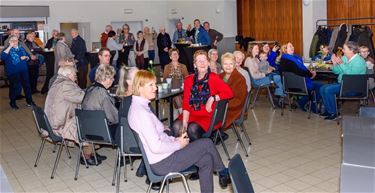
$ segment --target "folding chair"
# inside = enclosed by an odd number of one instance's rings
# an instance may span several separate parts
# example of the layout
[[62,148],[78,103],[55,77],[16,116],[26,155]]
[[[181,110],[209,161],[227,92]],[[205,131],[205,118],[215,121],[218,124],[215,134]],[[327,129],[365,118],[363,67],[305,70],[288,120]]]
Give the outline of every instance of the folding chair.
[[245,166],[240,155],[236,154],[230,161],[228,167],[229,173],[231,180],[234,193],[254,193],[254,190],[247,171]]
[[119,132],[118,130],[119,135],[116,135],[116,144],[118,145],[117,150],[117,158],[115,161],[114,173],[113,176],[112,185],[115,185],[115,181],[117,178],[116,188],[116,192],[119,192],[121,166],[120,168],[121,157],[123,157],[124,167],[125,167],[124,172],[124,181],[127,182],[125,157],[128,156],[130,160],[131,166],[132,169],[133,167],[131,157],[135,156],[138,157],[142,156],[142,154],[138,146],[138,144],[135,138],[133,133],[130,128],[127,118],[123,117],[122,116],[120,123]]
[[112,141],[108,127],[107,122],[104,111],[100,110],[87,110],[75,109],[75,113],[77,125],[77,129],[79,142],[79,149],[77,158],[77,162],[75,176],[74,180],[77,180],[78,176],[80,161],[80,155],[82,154],[86,167],[88,168],[87,162],[83,153],[83,144],[86,143],[91,144],[93,149],[96,164],[98,164],[97,159],[95,152],[94,144],[113,145],[113,141]]
[[[284,93],[288,94],[287,95],[289,106],[291,111],[292,107],[291,109],[290,95],[304,96],[308,96],[309,98],[308,102],[309,106],[308,112],[309,110],[308,119],[312,118],[311,117],[311,107],[313,102],[317,107],[316,94],[314,90],[313,90],[309,92],[307,88],[306,81],[304,77],[295,74],[291,72],[283,72],[283,77],[282,77],[284,89]],[[284,113],[284,100],[282,100],[282,104],[281,115],[282,117]]]
[[[64,146],[66,150],[66,152],[70,160],[71,156],[70,153],[66,144],[66,142],[63,138],[59,136],[54,133],[50,124],[42,108],[35,106],[33,106],[32,111],[36,125],[36,127],[41,137],[42,141],[41,145],[39,149],[37,157],[35,162],[34,167],[37,167],[38,162],[42,152],[44,148],[45,142],[48,138],[55,146],[59,145],[58,153],[57,154],[54,165],[53,170],[51,175],[51,179],[55,178],[54,177],[55,172],[59,162],[63,147]],[[47,131],[48,135],[47,136],[45,132],[42,131]]]
[[[213,116],[211,120],[210,125],[208,131],[202,135],[202,138],[211,138],[211,136],[214,136],[214,144],[216,144],[216,140],[219,138],[225,152],[228,158],[229,161],[230,159],[230,157],[228,151],[220,133],[220,131],[225,124],[226,115],[228,106],[228,100],[221,100],[217,102],[216,105]],[[220,127],[216,130],[215,131],[215,126],[220,123]]]
[[240,127],[241,131],[244,133],[245,137],[250,145],[251,145],[250,138],[248,134],[244,125],[245,115],[246,112],[248,108],[250,102],[250,98],[251,94],[249,91],[248,93],[245,100],[245,105],[244,105],[239,119],[235,120],[232,124],[232,128],[238,139],[243,149],[246,154],[246,157],[248,157],[248,154],[244,144],[239,133],[236,128],[237,126]]
[[[360,102],[368,99],[368,76],[367,74],[357,75],[351,75],[343,74],[342,78],[339,96],[335,95],[336,107],[336,115],[339,117],[339,109],[337,102],[337,100],[357,100],[359,105],[358,104],[358,109],[360,105]],[[338,119],[337,117],[337,124],[339,124],[339,118]]]
[[255,95],[253,97],[253,101],[250,106],[251,109],[253,109],[255,105],[255,103],[258,97],[260,89],[266,89],[268,94],[268,97],[273,109],[275,109],[275,106],[273,101],[272,96],[270,89],[270,87],[272,83],[266,84],[258,85],[254,83],[254,80],[249,70],[246,67],[246,69],[248,72],[250,77],[251,85],[252,85],[250,93],[254,93],[254,89],[255,91]]
[[176,171],[177,172],[171,172],[164,176],[162,176],[155,174],[152,170],[150,165],[146,154],[142,143],[137,133],[133,131],[133,133],[140,149],[142,154],[143,160],[146,168],[148,179],[149,177],[150,182],[149,186],[146,192],[148,193],[151,191],[151,187],[153,183],[163,182],[162,183],[159,192],[160,193],[164,192],[163,191],[165,185],[168,193],[169,191],[169,179],[173,179],[179,177],[183,178],[182,179],[183,185],[184,183],[185,192],[190,193],[190,189],[189,187],[185,176],[189,175],[196,172],[197,171],[195,167],[196,166],[191,167],[184,171],[180,172]]

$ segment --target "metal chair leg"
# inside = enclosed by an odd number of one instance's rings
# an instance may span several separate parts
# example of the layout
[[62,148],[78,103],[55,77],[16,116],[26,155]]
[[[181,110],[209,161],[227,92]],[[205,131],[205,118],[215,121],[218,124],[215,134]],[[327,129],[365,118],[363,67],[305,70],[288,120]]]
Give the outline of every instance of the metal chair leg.
[[190,193],[191,193],[190,189],[187,182],[185,175],[183,178],[182,176],[183,185],[184,183],[185,192]]
[[77,157],[76,169],[75,174],[74,180],[77,180],[78,178],[79,169],[80,163],[80,158],[81,154],[82,154],[85,164],[86,168],[88,168],[87,162],[84,156],[82,149],[82,143],[79,144],[79,149]]
[[233,122],[232,127],[232,129],[237,137],[238,141],[239,139],[240,144],[242,147],[245,153],[246,157],[248,157],[248,154],[245,146],[238,131],[237,130],[235,125]]
[[247,140],[249,144],[250,145],[251,145],[251,141],[249,136],[243,123],[240,125],[240,127],[242,132],[244,133],[245,137]]
[[54,147],[52,152],[55,153],[57,149],[57,144],[54,144]]
[[115,185],[115,181],[117,178],[118,163],[119,153],[119,149],[117,148],[116,152],[116,156],[114,168],[112,183],[112,187],[113,186]]
[[39,149],[37,157],[35,162],[34,167],[37,167],[38,162],[40,158],[42,151],[43,151],[46,139],[47,138],[43,138]]
[[121,153],[120,151],[118,159],[118,163],[117,167],[118,167],[116,175],[117,175],[116,190],[117,193],[119,192],[120,184],[121,169],[120,165],[121,159]]
[[63,141],[64,146],[69,159],[71,159],[71,155],[67,145],[65,141]]
[[126,175],[127,171],[126,161],[125,157],[127,156],[123,156],[123,160],[124,170],[124,182],[127,182],[127,177]]
[[312,118],[311,117],[311,111],[312,101],[310,99],[309,104],[309,110],[308,119]]
[[271,92],[269,87],[266,87],[268,92],[269,99],[273,109],[275,109],[275,106],[273,101]]
[[146,191],[146,193],[150,193],[152,184],[152,183],[151,181]]
[[132,172],[134,170],[133,163],[131,156],[129,154],[128,158],[129,156],[130,167]]
[[[165,185],[167,183],[168,179],[169,178],[165,177],[164,178],[161,185],[159,192],[160,193],[162,193]],[[150,182],[150,184],[151,184],[151,183]]]
[[53,169],[51,176],[51,179],[55,178],[54,177],[55,172],[59,162],[60,158],[62,152],[63,144],[61,143],[59,148],[58,151],[55,161]]
[[281,116],[285,115],[284,114],[284,103],[285,97],[283,97],[281,103]]
[[257,98],[259,93],[260,88],[258,87],[256,90],[256,91],[252,104],[250,106],[251,109],[253,109]]
[[98,160],[96,155],[96,151],[95,148],[94,143],[91,143],[92,147],[91,145],[93,151],[96,167],[98,164]]
[[169,193],[169,180],[167,180],[166,183],[166,193]]
[[229,161],[230,159],[230,157],[226,146],[223,139],[222,138],[222,137],[219,131],[217,131],[216,134],[215,139],[215,143],[218,136],[219,137],[221,141],[221,143],[223,147],[224,151],[228,158]]

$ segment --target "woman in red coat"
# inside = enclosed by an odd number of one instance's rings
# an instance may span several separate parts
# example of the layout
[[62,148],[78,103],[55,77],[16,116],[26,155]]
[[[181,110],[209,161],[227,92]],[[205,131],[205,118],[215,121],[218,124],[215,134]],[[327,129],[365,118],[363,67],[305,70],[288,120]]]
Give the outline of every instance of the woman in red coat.
[[208,131],[209,126],[217,101],[225,99],[229,99],[233,97],[233,93],[229,86],[217,75],[215,73],[211,73],[209,69],[209,63],[207,58],[207,51],[199,50],[194,53],[194,61],[195,73],[186,77],[184,81],[184,85],[183,102],[182,106],[183,112],[175,122],[173,128],[178,128],[183,127],[184,131],[187,131],[190,141],[193,141],[200,138],[204,133]]
[[242,74],[236,70],[236,64],[234,55],[230,53],[225,53],[221,58],[222,67],[224,72],[219,75],[228,85],[232,89],[234,96],[229,102],[228,106],[226,119],[225,124],[223,128],[226,129],[237,119],[240,118],[241,113],[243,108],[245,104],[247,93],[247,88],[246,81]]

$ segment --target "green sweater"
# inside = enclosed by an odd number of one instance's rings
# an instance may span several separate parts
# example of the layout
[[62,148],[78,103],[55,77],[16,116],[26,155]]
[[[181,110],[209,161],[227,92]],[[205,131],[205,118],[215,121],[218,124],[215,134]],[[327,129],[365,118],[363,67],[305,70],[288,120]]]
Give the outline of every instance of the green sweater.
[[367,70],[367,66],[365,61],[362,57],[357,54],[355,54],[349,62],[346,57],[347,56],[343,56],[342,59],[343,63],[339,65],[334,65],[332,69],[333,73],[338,74],[338,82],[341,83],[343,74],[365,74]]

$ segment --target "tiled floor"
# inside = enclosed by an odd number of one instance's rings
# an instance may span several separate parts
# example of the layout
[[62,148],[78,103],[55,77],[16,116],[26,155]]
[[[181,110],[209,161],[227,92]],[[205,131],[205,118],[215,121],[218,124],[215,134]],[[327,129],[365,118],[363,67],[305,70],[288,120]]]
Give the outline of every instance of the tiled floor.
[[[250,112],[246,125],[252,141],[252,146],[248,149],[249,157],[245,157],[241,148],[234,138],[232,131],[228,131],[230,138],[226,141],[230,154],[241,153],[256,192],[339,192],[339,183],[341,152],[340,128],[335,122],[323,120],[314,114],[309,121],[306,113],[299,111],[286,111],[284,116],[280,116],[280,110],[272,110],[267,102],[261,100],[256,106],[254,111]],[[15,111],[9,109],[8,102],[8,89],[0,89],[0,125],[1,129],[0,138],[1,143],[0,150],[0,163],[6,174],[14,192],[114,192],[115,188],[111,184],[114,161],[115,151],[107,148],[99,150],[101,154],[107,155],[109,159],[99,166],[86,169],[82,166],[78,181],[74,181],[74,172],[77,148],[71,148],[72,159],[68,159],[64,151],[54,179],[50,179],[51,172],[56,154],[52,152],[52,145],[46,143],[46,148],[41,157],[38,167],[33,166],[40,143],[35,127],[30,108],[27,109],[25,101],[18,101],[21,110]],[[139,178],[135,176],[135,171],[128,170],[128,182],[121,182],[121,192],[145,192],[147,186],[144,182],[146,178]],[[171,184],[171,192],[183,192],[183,186],[179,183]],[[199,192],[199,181],[188,181],[193,192]],[[231,188],[223,189],[219,188],[217,176],[215,179],[215,192],[232,192]],[[33,97],[37,104],[43,106],[45,96],[37,94]],[[221,155],[225,158],[222,147],[218,146]],[[138,160],[134,166],[138,166]],[[225,164],[229,163],[225,160]]]

